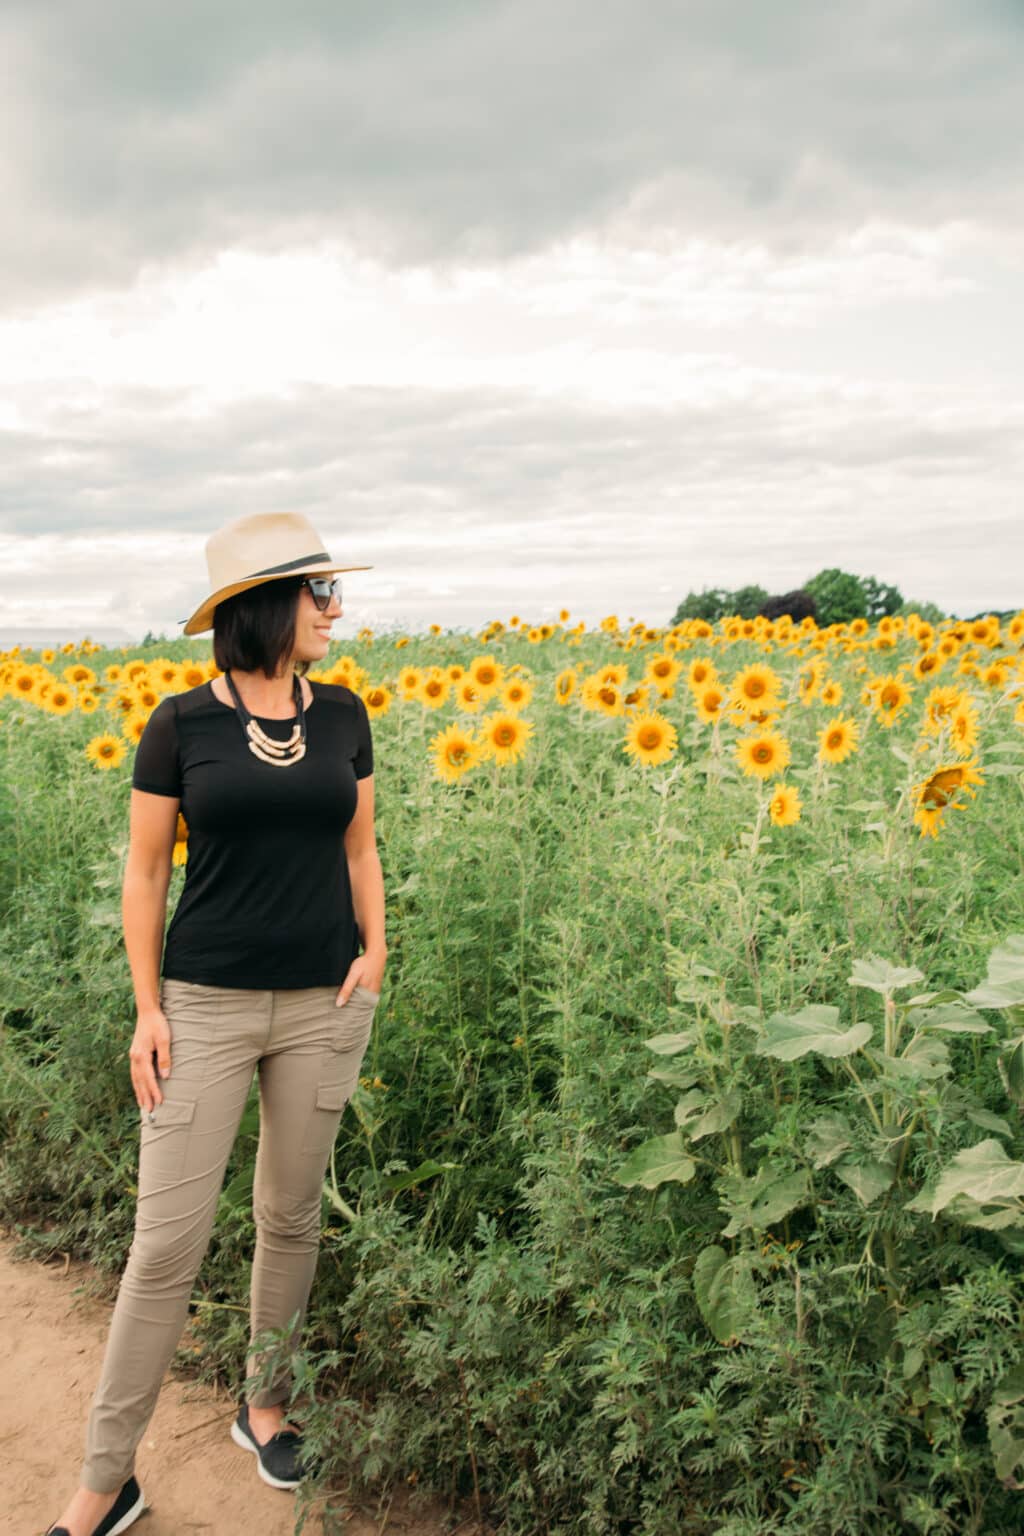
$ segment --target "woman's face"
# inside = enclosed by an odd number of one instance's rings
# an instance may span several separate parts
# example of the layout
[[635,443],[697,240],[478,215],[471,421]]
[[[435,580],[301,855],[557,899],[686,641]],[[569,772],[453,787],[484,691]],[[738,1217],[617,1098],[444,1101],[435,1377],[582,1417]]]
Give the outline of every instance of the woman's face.
[[332,593],[329,605],[323,612],[318,609],[308,586],[304,585],[299,589],[295,620],[295,640],[293,661],[317,662],[327,655],[333,621],[341,616],[343,610],[336,596]]

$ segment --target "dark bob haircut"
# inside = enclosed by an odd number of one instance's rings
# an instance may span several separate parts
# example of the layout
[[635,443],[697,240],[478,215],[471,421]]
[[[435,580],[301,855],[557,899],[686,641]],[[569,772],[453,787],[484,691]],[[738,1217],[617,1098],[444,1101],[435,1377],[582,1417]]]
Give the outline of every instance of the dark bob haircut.
[[[213,651],[216,664],[223,671],[234,669],[245,672],[262,671],[268,677],[274,676],[287,661],[294,647],[296,610],[302,579],[280,578],[246,590],[218,603],[214,612],[213,635]],[[296,663],[295,670],[302,675],[308,670],[308,662]]]

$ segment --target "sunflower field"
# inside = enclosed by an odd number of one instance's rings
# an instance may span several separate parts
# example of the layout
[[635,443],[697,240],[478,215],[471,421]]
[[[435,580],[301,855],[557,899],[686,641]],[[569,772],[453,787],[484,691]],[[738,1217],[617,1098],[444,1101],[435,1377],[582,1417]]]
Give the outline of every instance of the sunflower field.
[[[373,725],[378,842],[386,882],[388,964],[362,1080],[342,1123],[323,1194],[322,1249],[295,1381],[323,1474],[296,1497],[297,1531],[313,1509],[343,1528],[335,1477],[363,1489],[443,1492],[509,1536],[738,1536],[1019,1532],[1024,1507],[1024,609],[1012,616],[929,624],[915,614],[831,626],[740,618],[673,625],[494,622],[478,633],[360,634],[310,674],[360,692]],[[85,641],[56,653],[0,652],[0,1213],[28,1255],[70,1252],[92,1260],[114,1294],[133,1230],[138,1117],[126,1060],[135,1019],[119,914],[133,751],[151,711],[167,692],[205,686],[216,672],[207,652],[183,640],[112,653]],[[236,1389],[244,1373],[258,1107],[254,1088],[231,1160],[177,1367]],[[170,910],[187,871],[188,827],[179,819]]]

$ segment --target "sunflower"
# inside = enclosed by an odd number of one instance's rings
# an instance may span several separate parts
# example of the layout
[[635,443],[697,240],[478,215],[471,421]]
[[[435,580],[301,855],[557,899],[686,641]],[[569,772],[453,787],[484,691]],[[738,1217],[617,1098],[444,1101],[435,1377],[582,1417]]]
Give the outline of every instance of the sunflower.
[[889,674],[873,680],[874,704],[876,717],[883,726],[890,729],[911,698],[911,691],[897,674]]
[[107,770],[119,766],[123,760],[126,752],[125,744],[114,735],[104,734],[93,738],[88,742],[84,750],[85,754],[96,767],[102,770]]
[[441,668],[432,668],[423,678],[416,696],[423,706],[430,709],[438,709],[446,703],[452,686]]
[[678,740],[676,728],[665,716],[656,711],[645,711],[634,716],[628,725],[622,750],[644,767],[661,765],[669,759],[676,750]]
[[532,699],[534,690],[531,682],[524,678],[512,677],[504,685],[500,692],[501,705],[505,709],[515,713],[526,707]]
[[777,708],[778,696],[782,686],[782,679],[773,669],[762,663],[754,663],[737,673],[731,684],[729,706],[734,706],[748,714]]
[[474,680],[478,688],[488,697],[496,690],[502,681],[504,670],[501,664],[497,662],[493,656],[487,656],[474,658],[469,667],[469,674]]
[[978,772],[978,761],[975,757],[968,762],[943,765],[914,787],[913,800],[915,806],[914,820],[921,830],[921,836],[929,835],[935,837],[944,823],[944,815],[947,809],[966,809],[966,802],[958,796],[962,793],[976,799],[976,789],[972,786],[985,784],[984,776]]
[[104,675],[105,681],[109,684],[119,683],[123,675],[123,668],[118,664],[110,664],[104,670]]
[[702,723],[710,724],[721,718],[724,711],[726,697],[723,687],[716,681],[712,681],[695,690],[695,704],[697,716]]
[[914,676],[919,682],[935,676],[940,672],[944,659],[937,650],[927,650],[920,655],[911,669]]
[[121,731],[124,739],[137,746],[149,720],[149,713],[139,709],[126,714],[121,721]]
[[596,674],[592,674],[583,681],[581,692],[583,707],[612,717],[623,715],[624,711],[621,689],[615,682],[603,680]]
[[818,693],[824,679],[825,671],[825,663],[819,659],[814,659],[804,667],[800,669],[798,676],[798,694],[800,701],[805,707],[810,705]]
[[25,666],[15,671],[14,675],[9,685],[10,692],[14,696],[30,701],[35,701],[38,695],[39,675],[33,668]]
[[458,709],[464,713],[477,713],[484,707],[485,699],[481,691],[472,678],[467,675],[459,679],[455,687],[455,697]]
[[361,694],[369,716],[373,718],[382,715],[387,712],[390,708],[393,695],[389,689],[381,685],[373,685],[364,689]]
[[841,684],[831,678],[822,688],[820,692],[820,702],[827,708],[837,708],[841,702],[843,694],[843,689]]
[[735,757],[745,775],[767,779],[782,771],[790,762],[790,748],[786,739],[771,731],[761,731],[754,735],[739,739],[734,748]]
[[81,713],[85,714],[89,714],[95,711],[99,706],[99,700],[96,695],[88,691],[84,691],[80,693],[78,700],[78,708]]
[[126,664],[123,670],[123,674],[127,678],[129,682],[133,682],[137,679],[147,679],[149,674],[147,663],[139,658]]
[[508,764],[519,760],[534,729],[533,724],[510,712],[500,712],[481,719],[479,735],[484,755],[501,764]]
[[837,763],[841,762],[859,747],[859,725],[853,717],[836,716],[818,732],[819,747],[818,758],[820,762]]
[[434,759],[435,776],[447,782],[454,782],[481,761],[483,754],[482,746],[475,733],[467,731],[454,723],[433,737],[429,743]]
[[978,734],[978,713],[966,702],[952,711],[949,717],[949,731],[951,747],[958,755],[965,756],[973,752],[977,746]]
[[465,674],[465,668],[459,663],[453,663],[448,666],[446,670],[449,680],[454,683],[459,681]]
[[960,690],[951,686],[936,686],[929,693],[926,699],[921,724],[922,731],[929,735],[936,735],[947,725],[953,713],[967,700],[967,696]]
[[63,669],[62,675],[65,681],[77,686],[87,685],[91,687],[97,680],[95,672],[90,668],[82,663],[76,663]]
[[687,671],[687,685],[694,693],[708,683],[717,683],[718,679],[717,670],[709,658],[699,657],[692,660]]
[[798,792],[795,786],[783,783],[776,786],[769,802],[769,816],[772,823],[777,826],[788,826],[800,821],[802,807]]
[[398,692],[405,700],[410,701],[416,698],[422,681],[423,673],[420,668],[411,665],[402,668],[399,673],[397,683]]
[[[561,706],[567,706],[576,691],[577,681],[577,673],[570,668],[559,673],[555,681],[555,692],[556,702]],[[508,690],[505,691],[504,702],[509,708]]]
[[180,684],[185,689],[192,689],[203,685],[207,680],[206,668],[202,665],[189,659],[180,665]]
[[188,827],[183,816],[179,812],[177,816],[175,834],[175,839],[172,854],[172,864],[176,866],[182,866],[187,863],[188,851]]
[[73,712],[76,706],[77,698],[75,689],[69,685],[61,683],[54,683],[47,691],[44,702],[44,706],[49,712],[61,716],[65,716]]
[[128,696],[133,700],[129,708],[145,709],[148,713],[152,711],[160,701],[160,695],[153,687],[145,684],[135,686]]
[[180,666],[169,658],[159,657],[149,663],[148,671],[150,680],[163,691],[174,691],[180,687]]
[[45,648],[40,653],[40,660],[44,665],[49,666],[56,660],[56,651],[51,648]]

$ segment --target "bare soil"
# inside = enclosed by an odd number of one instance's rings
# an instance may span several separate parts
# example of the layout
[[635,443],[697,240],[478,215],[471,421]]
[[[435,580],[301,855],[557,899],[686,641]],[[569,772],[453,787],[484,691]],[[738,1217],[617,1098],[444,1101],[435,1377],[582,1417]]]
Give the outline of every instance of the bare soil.
[[[87,1264],[66,1258],[50,1263],[14,1258],[15,1238],[0,1233],[0,1335],[3,1341],[3,1366],[0,1372],[0,1455],[5,1475],[0,1526],[5,1536],[40,1536],[60,1513],[77,1484],[89,1408],[102,1363],[113,1303],[100,1297],[110,1284]],[[195,1536],[207,1532],[223,1536],[294,1536],[296,1495],[268,1487],[257,1476],[255,1457],[233,1444],[228,1433],[238,1406],[231,1397],[167,1373],[153,1417],[136,1453],[136,1473],[149,1507],[132,1528],[142,1536]],[[481,1527],[465,1513],[451,1521],[444,1506],[411,1515],[403,1489],[380,1509],[352,1503],[350,1517],[340,1526],[311,1512],[304,1527],[309,1536],[321,1536],[332,1525],[349,1536],[439,1536],[456,1528],[460,1536],[481,1536]]]

